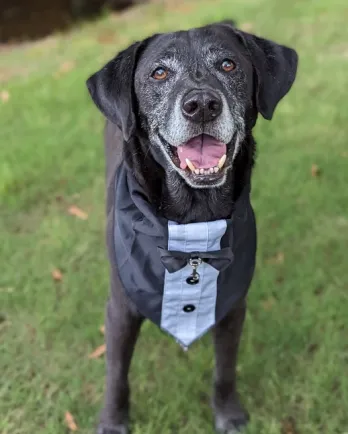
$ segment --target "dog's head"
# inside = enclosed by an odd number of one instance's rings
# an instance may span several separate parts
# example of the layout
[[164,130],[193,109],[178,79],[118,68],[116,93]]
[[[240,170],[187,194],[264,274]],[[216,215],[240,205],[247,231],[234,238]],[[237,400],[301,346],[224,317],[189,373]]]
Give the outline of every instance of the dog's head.
[[270,120],[279,101],[290,89],[295,79],[297,64],[297,55],[294,50],[236,29],[231,23],[220,23],[186,31],[156,35],[130,46],[88,79],[87,85],[94,102],[109,120],[121,128],[126,142],[139,131],[147,136],[153,157],[168,171],[176,171],[192,188],[209,188],[221,186],[225,182],[227,171],[231,169],[235,158],[238,153],[247,128],[254,125],[258,113]]

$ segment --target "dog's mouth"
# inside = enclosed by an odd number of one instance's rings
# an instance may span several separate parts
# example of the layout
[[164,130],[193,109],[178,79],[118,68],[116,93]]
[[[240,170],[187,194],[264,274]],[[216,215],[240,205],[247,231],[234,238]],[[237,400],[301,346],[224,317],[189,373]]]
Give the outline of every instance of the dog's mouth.
[[177,148],[177,153],[180,163],[180,168],[184,170],[188,168],[194,175],[207,175],[217,173],[222,169],[226,161],[226,156],[227,148],[226,144],[219,141],[213,137],[206,134],[202,134],[191,139]]
[[178,146],[167,146],[168,153],[173,163],[180,171],[184,176],[189,178],[195,183],[214,183],[223,176],[227,166],[227,161],[228,145],[207,134],[201,134],[192,138],[186,142]]

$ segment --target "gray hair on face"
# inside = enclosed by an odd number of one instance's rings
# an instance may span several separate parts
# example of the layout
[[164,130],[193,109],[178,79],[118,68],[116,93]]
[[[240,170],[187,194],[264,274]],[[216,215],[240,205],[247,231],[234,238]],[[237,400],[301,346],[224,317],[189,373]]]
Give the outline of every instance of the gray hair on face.
[[204,130],[202,130],[202,125],[194,123],[184,118],[181,109],[181,101],[183,96],[183,92],[177,96],[174,106],[167,123],[161,127],[160,133],[167,142],[174,146],[178,146],[186,142],[192,138],[203,133],[207,134],[224,143],[229,143],[232,139],[237,127],[234,117],[231,113],[229,106],[225,97],[222,92],[218,91],[223,104],[222,113],[216,121],[208,123],[204,125]]

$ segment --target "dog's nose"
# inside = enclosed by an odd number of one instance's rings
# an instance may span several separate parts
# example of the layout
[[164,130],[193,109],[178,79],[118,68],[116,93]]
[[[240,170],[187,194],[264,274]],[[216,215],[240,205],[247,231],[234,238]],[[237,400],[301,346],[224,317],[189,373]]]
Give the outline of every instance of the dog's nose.
[[206,122],[211,121],[215,119],[221,114],[222,110],[222,102],[220,96],[215,92],[211,90],[193,90],[186,94],[182,102],[182,113],[186,118],[195,122]]

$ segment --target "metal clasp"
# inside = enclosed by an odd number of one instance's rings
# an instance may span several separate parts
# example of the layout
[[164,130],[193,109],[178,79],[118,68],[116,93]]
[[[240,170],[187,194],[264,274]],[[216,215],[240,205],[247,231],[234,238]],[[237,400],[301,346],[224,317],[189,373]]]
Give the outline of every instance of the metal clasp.
[[188,260],[188,264],[193,268],[192,273],[186,280],[187,283],[193,285],[198,283],[199,281],[200,276],[198,272],[197,271],[198,266],[201,265],[202,261],[202,259],[198,257],[191,258]]

